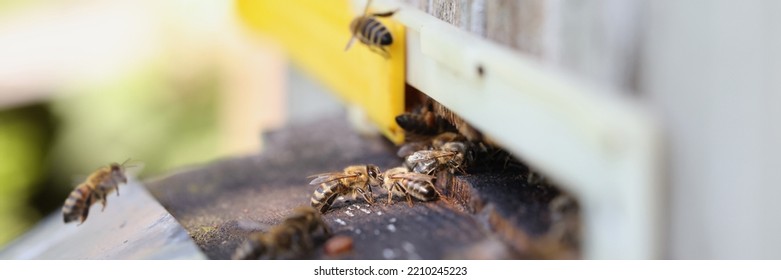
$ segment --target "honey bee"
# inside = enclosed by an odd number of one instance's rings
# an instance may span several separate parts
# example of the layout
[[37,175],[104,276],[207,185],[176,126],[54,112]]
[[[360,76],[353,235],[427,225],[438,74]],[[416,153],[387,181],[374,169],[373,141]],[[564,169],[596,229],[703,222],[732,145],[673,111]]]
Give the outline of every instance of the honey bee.
[[454,126],[460,134],[464,135],[469,141],[481,141],[493,145],[493,141],[489,138],[485,138],[482,133],[442,104],[435,101],[431,99],[434,114],[438,117],[442,118]]
[[387,189],[388,195],[388,204],[390,204],[394,194],[405,197],[409,205],[412,206],[411,196],[421,201],[428,201],[436,199],[439,195],[439,194],[433,184],[434,176],[411,172],[405,167],[397,167],[387,170],[383,175],[383,186]]
[[399,157],[405,158],[417,151],[424,150],[432,150],[430,149],[438,150],[442,148],[446,143],[451,142],[460,142],[466,139],[463,136],[457,133],[451,132],[444,132],[430,139],[424,141],[420,141],[410,142],[405,144],[401,146],[397,153]]
[[259,232],[251,234],[236,250],[231,259],[280,259],[301,258],[315,247],[315,235],[319,231],[324,236],[330,235],[330,231],[324,222],[319,212],[313,208],[308,206],[303,206],[293,210],[293,214],[288,217],[281,223],[265,233]]
[[409,112],[398,115],[395,119],[396,123],[407,133],[406,135],[409,140],[413,140],[430,138],[447,131],[455,131],[454,127],[448,123],[444,119],[434,115],[430,110],[423,110],[420,112]]
[[434,109],[434,101],[430,98],[424,95],[416,89],[408,87],[407,91],[411,102],[417,102],[421,103],[409,112],[402,113],[395,118],[396,123],[405,131],[405,140],[410,141],[423,141],[444,132],[456,132],[456,128],[445,119],[435,114]]
[[400,127],[405,130],[405,131],[423,135],[427,135],[436,134],[437,130],[436,121],[435,117],[432,112],[428,111],[424,111],[426,112],[418,113],[410,112],[401,114],[396,117],[395,120]]
[[417,173],[432,175],[439,171],[447,170],[452,174],[458,171],[463,172],[463,165],[465,162],[465,155],[467,152],[467,145],[463,142],[447,142],[438,150],[423,150],[417,151],[407,157],[405,163],[409,168],[411,170]]
[[125,173],[125,163],[120,164],[113,163],[94,172],[84,182],[80,184],[70,193],[63,206],[62,211],[65,224],[79,219],[79,225],[84,222],[88,215],[90,207],[94,204],[99,202],[103,205],[101,211],[104,210],[107,204],[107,195],[114,191],[119,195],[119,184],[127,184],[127,179]]
[[372,187],[379,187],[382,183],[380,175],[380,171],[377,166],[369,164],[370,165],[355,165],[346,167],[342,172],[336,172],[317,174],[309,177],[317,177],[308,184],[313,185],[319,185],[315,190],[311,199],[311,206],[323,213],[329,210],[334,200],[339,196],[352,194],[354,200],[359,193],[367,203],[373,204]]
[[[462,135],[470,142],[481,142],[489,146],[497,146],[495,141],[491,137],[484,135],[478,130],[465,120],[445,106],[414,87],[410,86],[405,88],[405,96],[408,96],[410,104],[420,104],[411,112],[400,115],[402,123],[400,123],[397,116],[397,124],[408,132],[413,132],[421,129],[421,127],[428,127],[433,130],[436,127],[440,127],[440,132],[452,131],[457,132]],[[409,124],[404,123],[412,121]],[[416,114],[421,116],[413,116]],[[401,115],[408,115],[403,117]]]
[[353,19],[350,24],[351,37],[346,46],[345,51],[349,49],[356,38],[374,52],[379,54],[387,59],[390,58],[390,52],[385,48],[393,43],[393,38],[389,30],[380,22],[375,17],[391,17],[397,10],[381,13],[376,13],[368,14],[368,9],[372,0],[369,0],[363,11],[362,15]]

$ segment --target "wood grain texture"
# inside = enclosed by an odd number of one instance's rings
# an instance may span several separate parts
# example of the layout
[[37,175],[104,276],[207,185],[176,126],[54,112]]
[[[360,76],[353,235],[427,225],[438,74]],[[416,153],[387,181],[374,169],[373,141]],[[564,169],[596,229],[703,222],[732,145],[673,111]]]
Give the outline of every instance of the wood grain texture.
[[545,6],[542,0],[526,0],[520,1],[504,0],[502,1],[486,1],[486,15],[485,19],[486,31],[485,35],[489,39],[512,48],[540,58],[543,54],[544,34]]
[[639,0],[622,1],[614,0],[578,1],[550,0],[407,0],[405,2],[461,29],[536,58],[545,63],[598,83],[616,87],[631,92],[636,92],[638,88],[637,81],[639,73],[643,26],[646,16],[645,1]]

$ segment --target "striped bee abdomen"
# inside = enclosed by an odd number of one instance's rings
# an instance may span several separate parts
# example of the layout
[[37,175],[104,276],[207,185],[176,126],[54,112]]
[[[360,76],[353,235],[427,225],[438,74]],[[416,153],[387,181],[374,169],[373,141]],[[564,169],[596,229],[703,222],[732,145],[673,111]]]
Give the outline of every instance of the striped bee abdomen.
[[392,44],[393,39],[389,31],[382,23],[375,19],[370,17],[368,17],[363,19],[360,32],[361,36],[370,44],[380,45],[383,46]]
[[362,15],[353,19],[350,23],[350,30],[352,34],[345,48],[345,51],[349,49],[354,39],[358,38],[360,42],[368,46],[370,50],[381,55],[386,59],[390,58],[390,52],[385,48],[393,43],[393,39],[389,29],[376,19],[378,17],[390,17],[399,10],[397,10],[386,12],[368,14],[368,10],[371,0],[368,1]]
[[81,184],[70,193],[64,204],[62,209],[64,221],[66,223],[79,220],[82,224],[87,217],[92,201],[92,191],[87,184]]
[[408,193],[417,199],[423,201],[429,201],[434,199],[438,197],[438,195],[436,191],[430,182],[422,181],[417,181],[407,180],[407,182],[404,182],[408,189]]
[[311,206],[316,209],[321,213],[324,213],[329,210],[333,202],[338,196],[339,189],[341,185],[341,180],[335,180],[333,181],[325,182],[319,185],[315,190],[311,198]]

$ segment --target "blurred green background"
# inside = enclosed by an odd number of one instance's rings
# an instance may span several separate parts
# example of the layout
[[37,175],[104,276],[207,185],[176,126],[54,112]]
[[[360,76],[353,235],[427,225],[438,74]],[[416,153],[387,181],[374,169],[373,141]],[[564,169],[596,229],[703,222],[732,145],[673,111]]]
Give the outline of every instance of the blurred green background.
[[258,53],[255,42],[251,42],[234,23],[231,1],[186,1],[72,0],[65,1],[47,0],[28,1],[6,0],[0,3],[0,162],[0,248],[33,226],[37,220],[58,210],[76,184],[94,170],[109,163],[131,159],[143,166],[142,179],[226,156],[260,151],[260,132],[279,123],[280,77],[257,77],[255,67],[283,68],[279,58]]
[[[108,85],[82,89],[72,97],[49,102],[32,104],[0,111],[0,152],[3,156],[0,166],[0,229],[0,244],[4,244],[24,231],[38,219],[60,207],[75,184],[94,170],[110,162],[121,162],[130,157],[144,164],[144,174],[156,174],[175,167],[205,161],[216,156],[216,130],[214,98],[216,92],[214,74],[203,73],[203,78],[181,86],[167,82],[166,76],[160,73],[160,67],[149,67]],[[186,98],[175,93],[188,93]]]

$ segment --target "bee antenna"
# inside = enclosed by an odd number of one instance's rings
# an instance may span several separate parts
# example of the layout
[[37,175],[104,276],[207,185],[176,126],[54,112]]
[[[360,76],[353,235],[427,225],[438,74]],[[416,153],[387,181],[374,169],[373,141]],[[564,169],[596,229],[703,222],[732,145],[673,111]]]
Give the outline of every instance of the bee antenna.
[[371,4],[372,0],[368,0],[365,7],[363,13],[361,14],[365,15],[367,14],[369,7]]

